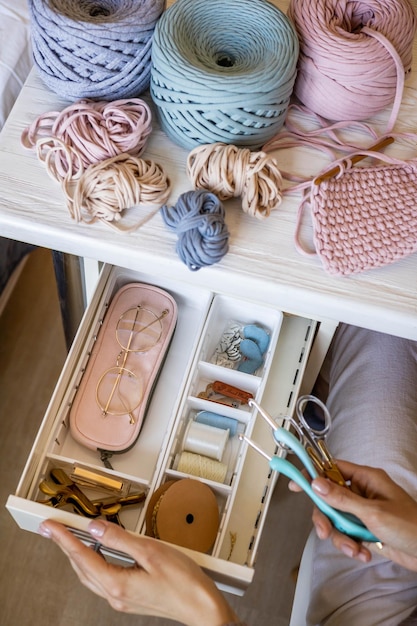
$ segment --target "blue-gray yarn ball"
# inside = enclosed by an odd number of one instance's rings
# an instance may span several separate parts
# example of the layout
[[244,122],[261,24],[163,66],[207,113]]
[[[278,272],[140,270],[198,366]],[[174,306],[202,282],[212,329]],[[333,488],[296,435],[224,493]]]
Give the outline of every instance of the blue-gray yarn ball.
[[205,266],[214,264],[221,260],[228,251],[229,233],[227,226],[224,220],[225,214],[223,205],[216,195],[204,190],[184,192],[178,199],[175,206],[170,207],[166,205],[161,208],[161,215],[167,227],[178,235],[176,250],[180,258],[190,270],[195,271]]

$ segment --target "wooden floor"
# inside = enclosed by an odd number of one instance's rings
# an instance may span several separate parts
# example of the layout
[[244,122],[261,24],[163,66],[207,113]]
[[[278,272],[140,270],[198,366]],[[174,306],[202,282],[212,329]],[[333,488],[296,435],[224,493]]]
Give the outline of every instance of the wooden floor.
[[[50,253],[40,249],[32,253],[0,318],[0,490],[1,496],[0,523],[0,626],[168,626],[171,621],[115,613],[106,603],[83,588],[63,556],[53,544],[37,535],[20,530],[4,506],[9,494],[14,492],[66,356],[66,351]],[[242,618],[251,626],[288,626],[294,588],[293,570],[299,562],[305,540],[310,528],[310,504],[305,495],[289,494],[284,477],[275,490],[263,535],[256,567],[255,579],[243,597],[228,596]]]

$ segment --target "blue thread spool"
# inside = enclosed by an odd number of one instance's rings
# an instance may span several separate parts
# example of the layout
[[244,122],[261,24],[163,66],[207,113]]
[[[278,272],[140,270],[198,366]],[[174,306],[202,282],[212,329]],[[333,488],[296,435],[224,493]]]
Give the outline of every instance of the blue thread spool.
[[156,26],[152,48],[151,95],[157,107],[162,128],[173,141],[190,150],[198,145],[219,142],[255,149],[261,147],[279,131],[283,124],[295,82],[299,48],[297,35],[291,22],[278,8],[265,0],[178,0],[162,15]]
[[208,425],[225,430],[229,430],[231,436],[236,435],[239,423],[238,420],[217,414],[213,412],[207,411],[201,411],[196,414],[195,421],[203,424]]

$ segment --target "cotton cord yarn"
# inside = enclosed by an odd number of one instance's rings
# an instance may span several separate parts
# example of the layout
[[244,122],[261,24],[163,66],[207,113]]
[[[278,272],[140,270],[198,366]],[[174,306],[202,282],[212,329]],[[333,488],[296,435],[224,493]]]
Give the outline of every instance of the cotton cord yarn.
[[291,0],[287,14],[295,25],[300,41],[300,55],[294,93],[307,108],[330,120],[362,120],[371,116],[394,103],[391,116],[388,123],[387,132],[393,128],[401,100],[405,74],[411,70],[412,47],[416,26],[416,18],[409,0],[366,0],[359,2],[341,2],[337,0]]
[[178,235],[176,247],[177,254],[190,270],[194,271],[219,262],[228,251],[229,231],[224,220],[225,212],[222,204],[215,194],[202,190],[186,192],[179,197],[175,206],[169,207],[164,205],[161,209],[161,215],[166,226]]
[[[25,147],[36,149],[39,160],[45,163],[48,174],[60,183],[66,196],[69,213],[76,222],[94,223],[99,220],[120,230],[130,231],[136,229],[156,214],[169,197],[171,186],[170,180],[160,166],[152,161],[139,158],[146,146],[147,140],[152,130],[150,108],[139,98],[118,100],[111,102],[82,99],[58,112],[53,111],[39,116],[22,134],[22,142]],[[120,222],[124,210],[141,204],[158,206],[151,213],[134,225],[122,229]]]
[[197,413],[195,417],[195,422],[205,424],[226,430],[230,430],[230,436],[236,435],[238,430],[239,424],[238,420],[205,410],[202,410]]
[[224,483],[227,475],[228,467],[224,462],[217,461],[203,455],[196,454],[188,451],[183,451],[179,456],[177,460],[177,470],[186,474],[221,483]]
[[265,0],[178,0],[165,11],[156,25],[152,50],[151,95],[157,107],[163,129],[173,141],[190,150],[200,144],[223,142],[254,148],[260,147],[282,128],[295,80],[298,55],[298,41],[292,24],[278,8]]
[[[53,111],[40,115],[22,134],[22,144],[29,149],[38,146],[38,156],[43,162],[52,150],[55,159],[54,170],[57,178],[63,178],[70,173],[76,174],[79,169],[123,153],[139,156],[143,151],[152,130],[152,116],[149,107],[143,100],[138,98],[117,100],[110,103],[103,101],[95,101],[84,99],[66,107],[60,112]],[[62,150],[63,145],[70,149]]]
[[99,220],[109,224],[120,221],[124,210],[141,204],[150,205],[156,204],[157,208],[146,217],[133,227],[125,230],[135,230],[158,212],[160,206],[166,202],[170,193],[170,181],[160,166],[153,161],[143,159],[126,154],[119,154],[111,158],[90,166],[76,182],[74,191],[71,190],[72,180],[64,180],[63,187],[69,201],[68,206],[72,218],[78,222],[92,223]]
[[282,190],[283,182],[281,174],[275,159],[261,151],[253,152],[248,149],[218,142],[196,147],[189,154],[187,161],[187,173],[195,189],[206,189],[216,194],[220,200],[225,200],[235,197],[241,197],[243,211],[254,217],[261,219],[269,216],[272,210],[278,207],[282,201]]
[[42,80],[52,91],[69,100],[74,100],[85,97],[110,100],[138,96],[149,87],[152,40],[155,26],[165,6],[165,0],[47,0],[29,0],[32,43],[35,64]]

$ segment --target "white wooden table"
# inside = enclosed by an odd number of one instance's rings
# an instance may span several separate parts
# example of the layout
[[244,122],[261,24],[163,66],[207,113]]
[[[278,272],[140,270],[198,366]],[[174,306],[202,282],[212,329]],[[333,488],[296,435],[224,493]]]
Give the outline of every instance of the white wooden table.
[[[168,231],[159,213],[137,231],[128,235],[120,234],[103,224],[88,225],[76,223],[69,215],[60,185],[49,177],[34,152],[24,148],[20,141],[21,132],[41,113],[61,109],[68,104],[46,89],[33,69],[0,136],[0,233],[5,236],[79,256],[87,260],[99,261],[164,276],[275,306],[288,312],[323,320],[342,321],[409,338],[417,338],[417,253],[387,267],[348,277],[331,277],[325,273],[318,258],[305,258],[296,251],[293,242],[299,197],[285,199],[281,206],[267,219],[260,221],[243,213],[237,200],[225,202],[226,219],[230,232],[230,252],[217,264],[192,273],[180,260],[175,252],[176,236]],[[159,129],[155,127],[144,156],[155,160],[167,171],[174,185],[169,204],[174,204],[181,193],[191,189],[185,170],[187,152],[170,141]],[[415,43],[413,71],[407,82],[396,131],[417,130],[417,47]],[[303,148],[292,152],[289,163],[285,154],[276,155],[284,170],[316,172],[321,169],[321,157],[311,150]],[[389,113],[385,110],[373,122],[382,129]],[[401,156],[411,157],[417,155],[417,147],[408,146],[408,153],[401,150]],[[149,208],[133,209],[135,215],[144,216]],[[287,0],[277,0],[277,5],[285,11],[288,4]],[[386,150],[395,155],[400,147],[393,145]],[[311,225],[304,228],[306,236],[311,236]]]

